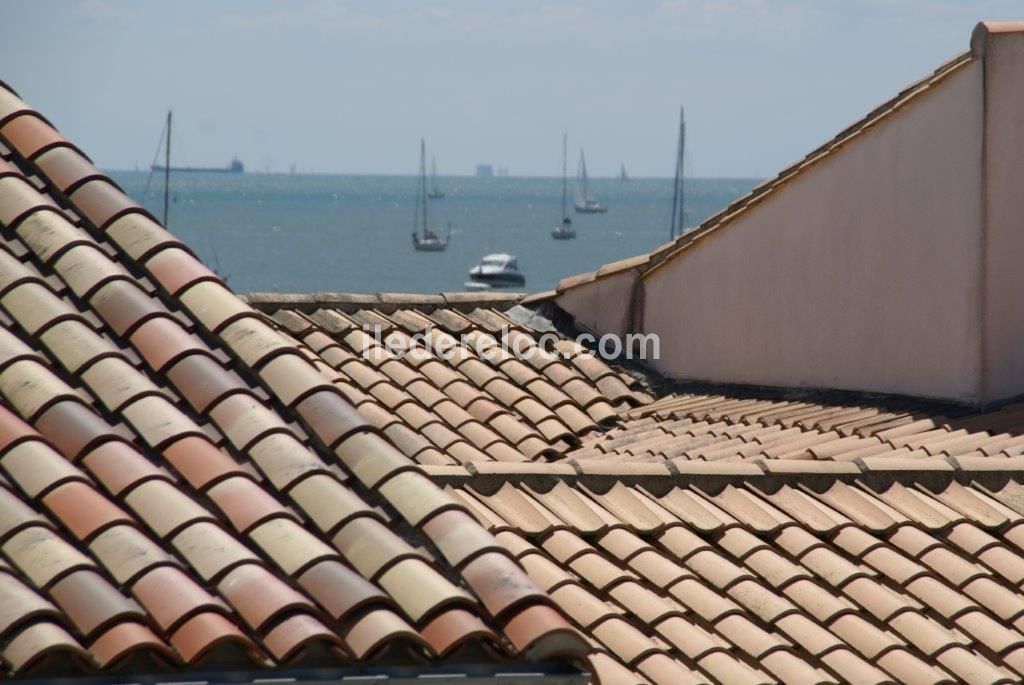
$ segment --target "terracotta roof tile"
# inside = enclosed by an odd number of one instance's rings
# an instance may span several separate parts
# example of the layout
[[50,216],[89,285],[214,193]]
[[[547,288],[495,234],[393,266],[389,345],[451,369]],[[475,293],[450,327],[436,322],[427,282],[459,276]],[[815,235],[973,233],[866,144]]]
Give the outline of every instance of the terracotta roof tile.
[[66,145],[67,141],[46,121],[33,113],[29,112],[7,119],[0,129],[0,135],[22,156],[26,158],[36,157],[39,153],[58,145]]
[[173,632],[192,616],[211,611],[227,611],[226,607],[221,604],[209,593],[203,589],[179,569],[167,566],[161,566],[150,570],[135,582],[132,587],[132,594],[161,628],[168,632]]
[[0,179],[0,222],[9,228],[15,228],[18,223],[31,213],[41,209],[50,209],[56,211],[58,207],[57,203],[49,197],[40,195],[23,178],[12,176],[5,176]]
[[39,589],[47,588],[63,577],[77,570],[94,568],[95,564],[87,557],[48,529],[40,526],[32,526],[13,534],[3,543],[2,548],[8,559]]
[[295,577],[316,563],[322,560],[336,558],[337,554],[331,547],[290,518],[273,518],[261,523],[250,531],[249,535],[255,544],[289,576]]
[[64,459],[45,443],[37,440],[19,442],[0,459],[0,464],[8,477],[31,499],[36,499],[58,487],[75,481],[88,482],[87,477]]
[[106,235],[132,259],[142,261],[164,248],[183,246],[180,242],[148,215],[135,213],[125,215],[113,221],[106,229]]
[[108,528],[121,524],[131,523],[132,519],[123,511],[104,497],[90,485],[82,482],[74,481],[55,487],[42,497],[42,504],[77,538],[85,543]]
[[41,621],[29,626],[17,634],[2,651],[3,658],[12,665],[12,670],[16,673],[28,672],[42,665],[44,661],[60,656],[67,657],[60,661],[56,671],[66,670],[70,667],[87,668],[91,661],[89,654],[67,631],[51,622]]
[[64,194],[69,194],[85,181],[103,177],[102,173],[76,149],[65,145],[59,145],[42,152],[34,160],[47,178]]
[[[131,446],[119,440],[110,440],[91,449],[82,457],[82,462],[97,479],[102,482],[106,490],[117,496],[147,480],[156,479],[170,480],[169,475],[138,454]],[[41,419],[38,425],[43,426]]]
[[367,426],[366,422],[350,404],[337,393],[329,390],[321,390],[307,397],[296,406],[296,412],[313,432],[328,449],[336,447],[343,448],[347,439]]
[[89,548],[116,581],[121,584],[129,585],[136,579],[156,566],[169,565],[177,565],[176,561],[162,548],[140,531],[130,525],[116,525],[96,535],[89,544]]
[[412,558],[425,558],[424,552],[413,547],[400,537],[391,532],[384,523],[373,517],[358,517],[342,526],[333,537],[334,545],[356,570],[365,577],[372,580],[377,578],[381,573],[403,559]]
[[101,576],[90,570],[79,570],[64,576],[49,589],[50,594],[76,628],[87,639],[116,622],[120,622],[126,619],[141,619],[143,615],[139,607],[129,599],[124,596]]
[[473,602],[468,594],[434,571],[422,559],[408,558],[400,561],[381,574],[378,581],[381,587],[393,597],[398,605],[413,622],[419,622],[445,608],[456,606],[472,606]]
[[205,411],[232,393],[246,392],[248,388],[232,373],[226,370],[215,360],[205,355],[186,355],[167,369],[166,373],[168,378],[176,387],[181,389],[181,393],[193,408],[199,411]]
[[492,616],[509,616],[516,607],[541,602],[547,599],[516,563],[503,552],[486,552],[470,561],[462,568],[462,574],[471,588]]
[[253,312],[239,299],[219,283],[210,281],[202,281],[190,286],[179,295],[180,301],[197,320],[212,333],[217,333],[224,327],[232,322],[243,318],[252,316]]
[[357,658],[368,660],[391,644],[402,642],[418,645],[426,643],[423,637],[404,620],[390,609],[379,608],[370,611],[355,621],[342,635],[345,643]]
[[88,648],[100,667],[109,668],[139,652],[144,651],[152,657],[156,668],[166,668],[168,664],[177,663],[177,658],[163,641],[147,627],[139,623],[127,621],[112,627],[99,636]]
[[299,479],[314,473],[327,471],[326,465],[307,450],[304,445],[293,436],[286,433],[271,433],[252,445],[249,450],[249,455],[261,471],[275,487],[285,490]]
[[586,644],[582,638],[557,611],[546,605],[540,604],[525,609],[512,617],[504,627],[504,633],[516,648],[533,658],[549,658],[557,655],[578,653]]
[[25,218],[17,227],[17,234],[42,262],[50,264],[64,252],[76,246],[89,248],[95,244],[82,230],[76,227],[56,212],[37,212]]
[[319,528],[328,534],[332,534],[343,524],[358,516],[375,516],[372,509],[353,492],[330,475],[322,474],[315,474],[304,479],[290,490],[290,495]]
[[301,652],[317,648],[331,650],[344,654],[342,641],[335,633],[314,617],[302,613],[285,619],[279,623],[264,636],[264,643],[277,660],[287,662],[296,658]]
[[285,584],[277,577],[258,564],[245,564],[226,574],[218,585],[218,590],[231,604],[252,628],[259,631],[268,623],[286,612],[312,608],[312,604],[300,594]]
[[184,519],[185,527],[171,539],[171,544],[188,562],[205,581],[212,582],[234,567],[243,563],[258,560],[254,553],[214,523],[196,518]]
[[249,654],[255,663],[262,660],[253,643],[233,624],[223,616],[217,613],[200,613],[186,620],[171,636],[170,641],[172,645],[187,663],[198,663],[213,655],[214,651],[226,646],[240,649]]
[[48,328],[65,319],[73,318],[75,314],[67,304],[57,297],[44,285],[38,282],[26,282],[11,288],[0,300],[6,310],[17,319],[28,334],[42,334]]
[[393,601],[378,588],[361,577],[346,566],[335,560],[325,560],[316,564],[298,576],[298,584],[330,615],[336,619],[341,619],[366,606],[373,604],[389,604]]
[[2,573],[0,577],[0,596],[2,600],[0,612],[0,634],[6,638],[11,632],[29,622],[36,621],[42,618],[58,619],[60,615],[55,605],[35,592],[9,573]]
[[423,638],[434,652],[439,656],[443,657],[457,650],[472,641],[477,641],[493,645],[499,641],[497,635],[492,631],[477,617],[462,609],[451,609],[440,614],[425,625],[420,632]]
[[243,533],[271,519],[278,518],[295,519],[294,515],[248,477],[234,476],[218,482],[207,490],[207,495],[217,506],[236,530]]

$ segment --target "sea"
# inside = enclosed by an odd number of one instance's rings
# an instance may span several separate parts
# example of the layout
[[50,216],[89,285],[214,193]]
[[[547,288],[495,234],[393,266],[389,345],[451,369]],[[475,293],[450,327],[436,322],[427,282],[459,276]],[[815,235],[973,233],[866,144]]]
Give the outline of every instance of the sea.
[[[469,269],[490,253],[515,254],[526,279],[525,292],[549,290],[563,277],[595,269],[601,265],[652,250],[668,240],[673,188],[673,179],[590,179],[594,195],[609,207],[607,214],[576,214],[569,210],[578,235],[576,240],[554,241],[549,232],[561,219],[561,178],[530,177],[438,177],[438,184],[446,197],[428,201],[429,224],[439,233],[453,232],[447,252],[416,252],[410,243],[418,178],[409,176],[243,173],[171,173],[168,228],[229,282],[236,292],[267,292],[434,293],[464,290]],[[696,179],[686,180],[687,225],[695,225],[754,187],[756,179]],[[163,175],[141,171],[113,172],[110,177],[160,219],[163,212]]]

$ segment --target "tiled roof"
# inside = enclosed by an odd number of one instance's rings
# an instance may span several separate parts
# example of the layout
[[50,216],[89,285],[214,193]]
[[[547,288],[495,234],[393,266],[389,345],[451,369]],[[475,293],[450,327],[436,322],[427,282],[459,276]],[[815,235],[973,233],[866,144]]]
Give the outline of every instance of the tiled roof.
[[745,389],[668,394],[654,402],[625,412],[623,422],[606,432],[584,439],[581,446],[565,455],[575,461],[664,462],[671,464],[696,460],[711,462],[747,462],[768,469],[776,468],[768,460],[793,460],[844,463],[883,460],[915,461],[932,457],[954,460],[981,459],[991,464],[992,458],[1024,455],[1024,404],[1007,405],[995,412],[977,413],[963,407],[931,403],[920,399],[839,397],[821,392],[789,393],[789,398],[780,398],[780,391]]
[[993,464],[974,459],[955,465],[942,460],[865,459],[866,464],[817,469],[818,462],[784,461],[767,473],[754,464],[685,463],[670,471],[665,463],[633,464],[587,462],[539,471],[500,463],[474,473],[460,465],[426,469],[463,501],[594,642],[593,664],[603,683],[774,682],[1018,683],[1024,672],[1024,524],[1021,476],[1024,460],[1014,457]]
[[91,671],[388,664],[519,663],[585,655],[601,684],[717,682],[1018,682],[1024,674],[1024,404],[983,415],[917,400],[746,388],[673,386],[640,368],[604,363],[573,341],[549,295],[255,294],[240,298],[21,101],[0,88],[0,441],[0,665],[7,676],[47,669]]
[[222,281],[14,93],[0,87],[0,475],[0,670],[7,674],[196,668],[244,668],[304,664],[499,663],[554,660],[552,668],[585,657],[586,645],[508,552],[478,525],[465,507],[437,486],[347,399],[349,389],[310,364],[310,351],[232,293]]
[[549,465],[498,464],[425,467],[435,480],[457,495],[592,639],[595,669],[606,682],[971,682],[1019,682],[1024,667],[1024,403],[983,415],[920,401],[808,393],[783,399],[778,391],[720,390],[671,394],[623,413],[624,423],[587,438],[563,460]]
[[[561,337],[550,352],[538,344],[541,333],[495,309],[496,300],[415,296],[375,296],[356,305],[340,301],[339,296],[251,295],[246,298],[274,318],[317,367],[376,429],[380,430],[409,457],[424,465],[498,461],[556,460],[608,426],[620,424],[619,411],[641,406],[653,399],[642,387],[642,378],[608,366],[577,343]],[[414,347],[414,336],[422,336],[426,344]],[[367,332],[379,329],[379,338]],[[519,300],[504,300],[506,307]]]
[[[477,357],[464,343],[539,335],[500,309],[520,302],[389,295],[352,297],[323,293],[312,296],[253,295],[248,298],[305,346],[312,358],[362,412],[463,503],[591,638],[593,667],[603,682],[730,682],[1016,680],[1024,666],[1024,604],[1018,590],[1021,507],[1018,501],[1024,407],[1014,405],[987,415],[915,400],[857,398],[839,395],[727,389],[667,394],[652,402],[641,376],[610,367],[563,338],[555,347],[568,358],[542,354],[519,360],[485,343],[488,353]],[[556,398],[541,387],[569,387],[568,375],[588,382],[618,414],[571,431],[556,409],[583,411],[603,403],[579,389]],[[424,353],[393,359],[363,329],[379,324],[383,344],[431,330],[446,357]],[[528,443],[489,428],[502,415],[539,430],[544,424],[526,406],[548,407],[558,429]],[[992,610],[994,596],[1006,597],[1006,609]],[[505,387],[527,391],[505,399]]]
[[[652,401],[644,378],[606,365],[563,338],[555,347],[564,354],[518,359],[487,345],[489,353],[478,357],[457,342],[539,335],[513,317],[482,302],[415,301],[387,295],[353,305],[320,295],[252,298],[331,367],[352,401],[400,444],[399,435],[426,435],[424,420],[449,428],[440,442],[423,439],[405,448],[505,546],[591,640],[594,670],[603,682],[1014,682],[1024,675],[1024,574],[1023,491],[1024,404],[985,414],[914,399],[858,397],[850,394],[725,388],[673,392]],[[504,402],[496,387],[528,389],[540,379],[566,388],[566,368],[588,379],[606,400],[614,398],[618,415],[573,432],[566,426],[547,436],[551,449],[526,449],[513,438],[467,429],[506,411],[528,426],[532,418],[520,403],[587,411],[583,390],[558,399],[537,390]],[[447,360],[425,354],[398,362],[361,331],[379,323],[383,342],[431,330],[454,346]],[[490,453],[502,436],[520,452]],[[449,415],[448,403],[485,410]],[[600,387],[601,378],[615,378],[626,388]]]
[[901,90],[898,94],[840,132],[834,137],[759,185],[701,223],[651,252],[604,265],[597,270],[564,278],[556,285],[556,294],[607,277],[633,270],[643,275],[655,270],[710,233],[726,227],[735,219],[754,207],[791,181],[908,104],[914,99],[940,84],[976,58],[971,51],[957,56],[936,68],[933,73]]

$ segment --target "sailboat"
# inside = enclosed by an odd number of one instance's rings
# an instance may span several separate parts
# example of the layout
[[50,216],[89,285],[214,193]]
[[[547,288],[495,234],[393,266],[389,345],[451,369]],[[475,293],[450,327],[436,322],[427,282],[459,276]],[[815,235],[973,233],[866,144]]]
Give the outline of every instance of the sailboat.
[[437,176],[436,159],[432,157],[431,185],[431,189],[427,197],[430,199],[441,199],[445,197],[445,193],[439,189],[437,182]]
[[621,166],[620,172],[618,180],[623,181],[629,181],[630,179],[625,168],[624,163]]
[[674,239],[685,232],[685,183],[684,160],[686,130],[685,125],[684,108],[680,107],[680,123],[677,152],[673,201],[670,228],[670,240]]
[[563,134],[563,163],[562,186],[561,223],[553,228],[551,232],[552,238],[558,240],[575,239],[576,233],[572,225],[572,222],[567,213],[567,134]]
[[581,149],[579,164],[578,168],[574,207],[577,213],[603,213],[607,212],[607,206],[597,201],[593,195],[589,185],[589,181],[587,175],[585,159],[583,150]]
[[420,169],[412,238],[414,248],[419,251],[442,251],[446,249],[451,236],[451,229],[449,224],[448,236],[442,237],[430,229],[428,220],[427,203],[428,198],[425,159],[425,141],[421,139]]

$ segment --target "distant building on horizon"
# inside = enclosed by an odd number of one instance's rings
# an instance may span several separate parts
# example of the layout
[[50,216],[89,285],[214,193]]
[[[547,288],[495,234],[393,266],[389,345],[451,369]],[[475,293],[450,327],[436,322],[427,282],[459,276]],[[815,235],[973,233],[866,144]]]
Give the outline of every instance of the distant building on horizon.
[[494,176],[494,170],[493,165],[489,164],[478,164],[476,167],[475,176],[483,178],[489,178]]

